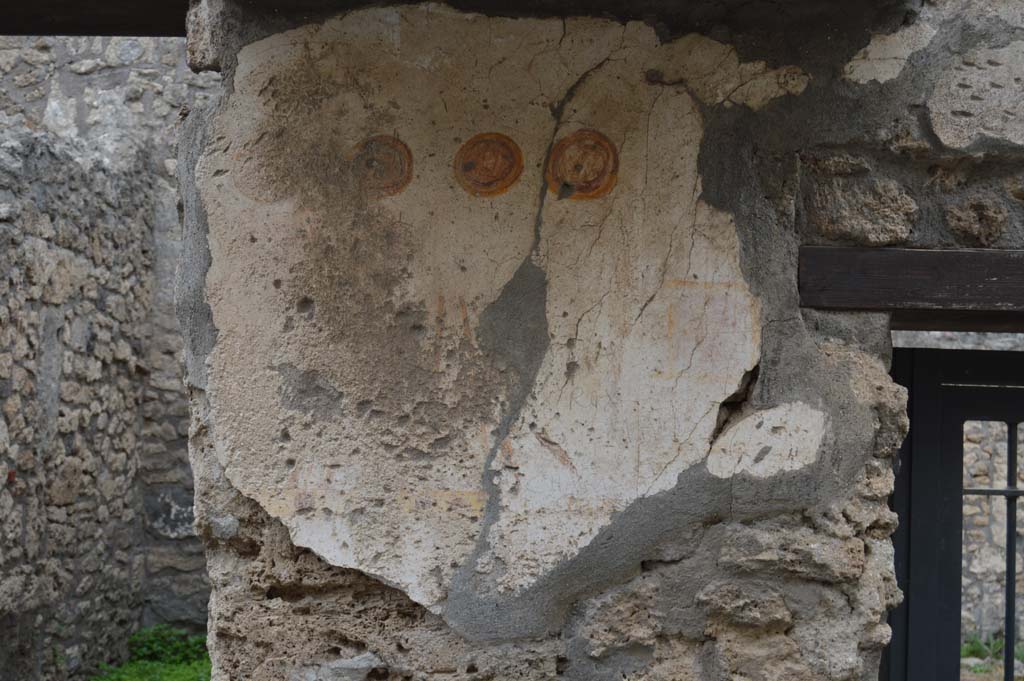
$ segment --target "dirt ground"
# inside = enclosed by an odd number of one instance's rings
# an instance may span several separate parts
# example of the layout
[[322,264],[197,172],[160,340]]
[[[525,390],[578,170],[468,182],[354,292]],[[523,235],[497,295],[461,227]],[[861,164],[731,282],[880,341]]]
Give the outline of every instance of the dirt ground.
[[[961,667],[960,681],[1002,681],[1003,677],[1003,668],[1001,664],[995,664],[989,671],[983,672],[973,672],[965,667]],[[1015,675],[1016,680],[1024,679],[1024,675]]]

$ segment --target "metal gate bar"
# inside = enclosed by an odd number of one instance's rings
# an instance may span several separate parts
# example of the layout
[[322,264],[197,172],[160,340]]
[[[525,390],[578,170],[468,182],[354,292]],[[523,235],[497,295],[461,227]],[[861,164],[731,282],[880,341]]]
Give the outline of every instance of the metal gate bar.
[[[1013,681],[1015,665],[1015,647],[1016,643],[1015,630],[1016,570],[1016,518],[1017,496],[1007,496],[1006,560],[1004,644],[1004,681]],[[1008,487],[1017,488],[1017,423],[1008,423]]]

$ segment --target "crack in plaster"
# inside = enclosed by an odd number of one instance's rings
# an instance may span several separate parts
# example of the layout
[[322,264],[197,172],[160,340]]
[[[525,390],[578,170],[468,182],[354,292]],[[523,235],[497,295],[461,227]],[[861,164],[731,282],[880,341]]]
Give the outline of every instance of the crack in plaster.
[[[224,142],[201,159],[199,185],[210,215],[212,265],[207,289],[219,336],[211,358],[210,396],[217,428],[216,451],[233,486],[285,522],[294,541],[336,565],[356,568],[402,590],[436,612],[458,607],[514,596],[584,549],[638,498],[672,489],[680,472],[701,462],[718,434],[716,410],[736,392],[759,360],[759,306],[739,272],[739,249],[731,217],[703,203],[696,163],[703,130],[702,107],[734,101],[757,109],[769,99],[802,90],[807,77],[785,80],[793,71],[740,63],[734,49],[695,35],[662,46],[648,27],[594,19],[558,21],[490,19],[429,7],[368,9],[252,44],[240,53],[234,88],[216,124]],[[608,197],[591,201],[548,200],[543,165],[559,137],[590,126],[617,140],[622,161],[619,183]],[[487,129],[508,130],[535,168],[500,198],[469,198],[450,182],[452,142]],[[411,186],[395,196],[373,199],[362,194],[342,159],[368,135],[397,133],[414,155]],[[273,370],[244,370],[254,355],[315,378],[319,392],[347,396],[338,414],[275,403],[283,377]],[[314,301],[311,313],[280,321],[302,295]],[[654,70],[679,76],[673,88],[649,78]],[[485,44],[492,58],[482,64],[471,55]],[[288,422],[290,441],[280,443],[278,424]],[[698,68],[705,53],[713,55],[711,70]],[[610,222],[621,238],[604,238]],[[685,257],[679,242],[691,230]],[[358,82],[343,74],[365,70]]]

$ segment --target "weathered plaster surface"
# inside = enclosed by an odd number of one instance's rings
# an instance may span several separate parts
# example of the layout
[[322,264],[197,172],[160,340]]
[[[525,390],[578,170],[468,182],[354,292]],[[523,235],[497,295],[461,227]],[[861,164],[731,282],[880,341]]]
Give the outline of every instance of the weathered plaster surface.
[[824,439],[826,424],[826,414],[802,403],[782,405],[747,416],[730,427],[715,441],[707,462],[709,471],[719,477],[730,477],[742,472],[761,478],[786,470],[797,470],[814,462]]
[[[918,8],[906,14],[906,23],[894,31],[873,34],[867,45],[855,54],[845,65],[843,71],[844,78],[863,85],[872,82],[884,83],[895,79],[901,75],[912,57],[929,46],[940,31],[952,18],[957,20],[957,27],[978,27],[997,22],[1003,23],[1008,30],[1024,25],[1024,6],[1017,2],[1005,2],[1001,0],[927,0]],[[964,64],[977,65],[972,58],[967,58]]]
[[872,37],[871,42],[854,56],[844,69],[844,77],[854,82],[863,84],[871,81],[886,82],[895,79],[900,74],[911,56],[928,45],[937,32],[937,27],[925,20],[920,20],[891,34],[879,34]]
[[1024,141],[1024,125],[1020,120],[1018,103],[1024,87],[1019,76],[1024,55],[1024,41],[1008,39],[1024,22],[1024,8],[1019,2],[1001,2],[997,0],[946,0],[926,3],[913,21],[894,32],[873,35],[869,44],[855,55],[844,67],[844,77],[856,83],[887,82],[899,77],[911,59],[930,45],[944,26],[950,26],[950,19],[957,19],[955,29],[969,28],[984,35],[986,26],[1004,26],[997,41],[984,41],[967,49],[957,49],[956,44],[949,46],[955,55],[953,63],[940,70],[927,106],[933,130],[943,144],[955,149],[964,149],[981,140],[1000,140],[1019,145]]
[[[892,572],[892,456],[906,429],[905,394],[887,376],[887,316],[806,310],[798,307],[796,261],[800,244],[1017,245],[1024,241],[1019,173],[1012,143],[972,132],[969,152],[946,146],[932,127],[941,109],[924,107],[962,54],[1009,45],[1005,2],[932,3],[915,18],[936,30],[920,49],[862,80],[841,77],[847,64],[873,40],[916,23],[909,12],[875,22],[837,21],[810,33],[715,29],[715,38],[602,20],[486,18],[429,6],[362,10],[295,29],[306,20],[253,19],[232,2],[208,2],[208,14],[194,13],[196,59],[225,67],[229,93],[218,107],[189,116],[191,145],[181,160],[189,231],[179,304],[188,327],[198,527],[207,544],[214,590],[210,627],[216,678],[278,678],[497,679],[872,679],[889,636],[885,613],[900,600]],[[615,171],[590,187],[551,180],[545,166],[574,136],[592,146],[560,171],[584,177],[602,163]],[[504,167],[520,173],[504,192],[466,192],[467,180]],[[459,154],[465,143],[487,132],[493,154]]]
[[1024,93],[1024,78],[1020,75],[1024,64],[1024,41],[1017,40],[1003,47],[980,47],[963,54],[957,63],[940,80],[929,104],[936,134],[947,146],[963,149],[982,139],[1004,140],[1015,145],[1024,145],[1024,120],[1021,120],[1019,104]]
[[[609,520],[637,499],[672,488],[679,473],[707,457],[722,405],[758,363],[760,308],[741,274],[735,229],[730,216],[701,202],[697,160],[703,125],[702,105],[727,102],[754,107],[807,86],[800,71],[740,63],[733,49],[696,35],[662,46],[649,27],[596,20],[549,21],[487,19],[432,7],[364,11],[261,41],[242,50],[232,95],[215,123],[221,140],[199,164],[199,184],[211,222],[208,294],[219,339],[209,362],[219,457],[231,482],[290,528],[294,539],[336,565],[357,568],[404,589],[417,602],[439,609],[459,567],[491,576],[501,591],[522,589],[588,544]],[[545,189],[542,165],[552,142],[583,127],[600,131],[619,148],[618,182],[609,196],[592,200],[560,200]],[[451,160],[462,141],[488,130],[507,134],[521,147],[527,171],[506,194],[488,199],[470,195],[453,181]],[[390,197],[366,195],[349,160],[363,139],[386,133],[396,134],[412,151],[414,172],[408,188]]]

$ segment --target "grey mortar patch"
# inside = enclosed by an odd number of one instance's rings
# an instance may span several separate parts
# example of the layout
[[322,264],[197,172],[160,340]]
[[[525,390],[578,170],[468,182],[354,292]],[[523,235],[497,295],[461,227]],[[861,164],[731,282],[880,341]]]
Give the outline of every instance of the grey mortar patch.
[[[740,265],[753,293],[761,300],[763,313],[760,375],[750,394],[750,408],[762,408],[797,399],[823,405],[832,413],[848,413],[850,418],[833,422],[833,440],[826,446],[806,502],[807,507],[846,495],[865,459],[851,453],[865,451],[872,444],[863,425],[871,420],[870,406],[850,411],[850,388],[845,379],[836,380],[836,367],[824,358],[815,343],[826,337],[834,337],[889,361],[887,315],[865,315],[873,322],[867,329],[851,319],[832,318],[799,308],[797,269],[798,247],[811,239],[792,226],[801,224],[800,154],[815,149],[842,151],[851,148],[875,161],[886,159],[884,168],[916,197],[923,183],[920,176],[929,161],[910,163],[886,149],[878,140],[878,132],[898,123],[916,127],[921,119],[919,102],[926,101],[931,85],[921,70],[907,68],[899,78],[884,84],[855,85],[834,78],[851,55],[870,39],[862,25],[837,26],[838,42],[831,48],[810,50],[796,63],[811,74],[810,86],[799,96],[777,99],[757,112],[741,107],[716,107],[706,118],[698,165],[703,182],[702,200],[733,215],[740,244]],[[806,484],[788,476],[776,476],[777,485],[760,503],[752,495],[761,487],[740,476],[735,482],[734,510],[756,507],[757,503],[787,505],[783,497],[803,490]],[[852,90],[857,90],[858,109],[849,110]],[[948,25],[936,39],[950,39]],[[774,62],[779,56],[774,52],[762,57]],[[836,110],[850,111],[848,116],[835,116]],[[908,167],[900,171],[898,160]],[[917,54],[915,60],[929,55]]]
[[213,321],[212,312],[206,298],[206,277],[212,263],[208,240],[208,217],[199,192],[195,174],[196,164],[205,151],[208,141],[207,137],[217,103],[213,102],[208,108],[191,112],[181,128],[178,150],[178,168],[181,191],[183,232],[182,245],[175,286],[175,308],[184,339],[185,381],[191,387],[206,390],[207,374],[206,360],[215,345],[218,333]]
[[[445,620],[461,635],[472,640],[495,641],[505,639],[542,637],[561,630],[573,606],[582,598],[598,593],[609,586],[624,582],[639,572],[643,558],[651,554],[651,547],[709,519],[721,517],[729,510],[730,482],[712,476],[702,467],[693,467],[683,472],[676,488],[637,501],[623,511],[574,557],[561,563],[525,590],[501,597],[481,596],[469,588],[453,588],[446,603]],[[688,490],[701,490],[698,495]]]
[[471,596],[479,582],[474,568],[487,547],[487,537],[499,514],[500,492],[495,483],[491,466],[501,445],[518,417],[533,386],[550,341],[547,319],[547,274],[532,261],[532,256],[528,255],[494,301],[481,313],[477,330],[477,342],[480,348],[502,373],[511,371],[514,375],[508,403],[503,406],[503,415],[494,435],[494,440],[482,470],[482,485],[488,496],[478,540],[473,552],[455,574],[450,587],[448,602]]
[[545,272],[527,257],[504,287],[497,299],[481,313],[477,333],[478,344],[482,351],[494,361],[500,370],[513,371],[515,375],[515,388],[512,392],[506,418],[517,416],[524,400],[531,390],[549,344],[549,337],[546,310],[547,285]]
[[46,306],[42,312],[43,322],[41,331],[40,346],[38,350],[38,362],[39,374],[37,378],[38,399],[44,410],[42,421],[44,428],[39,432],[40,439],[39,444],[40,448],[47,448],[51,440],[56,436],[57,420],[60,404],[60,388],[64,350],[59,335],[64,323],[65,312],[62,306]]
[[653,647],[641,644],[634,644],[612,650],[598,658],[591,657],[586,651],[587,642],[581,639],[574,639],[569,642],[567,649],[569,664],[568,668],[564,669],[560,676],[568,681],[619,681],[629,674],[643,670],[654,660]]
[[292,364],[288,363],[272,367],[283,379],[278,391],[280,402],[285,408],[292,409],[310,415],[319,420],[325,420],[335,417],[342,409],[345,396],[318,371],[301,369]]
[[443,617],[456,632],[470,640],[487,641],[542,637],[561,631],[577,604],[616,585],[624,584],[641,572],[646,562],[662,554],[682,536],[698,535],[703,529],[726,521],[741,522],[770,514],[797,513],[818,501],[828,499],[828,490],[820,485],[823,467],[821,463],[799,471],[784,472],[765,480],[745,474],[725,479],[711,475],[705,465],[695,465],[681,473],[672,489],[639,499],[618,514],[575,556],[559,564],[527,589],[501,597],[483,597],[466,588],[451,589]]

